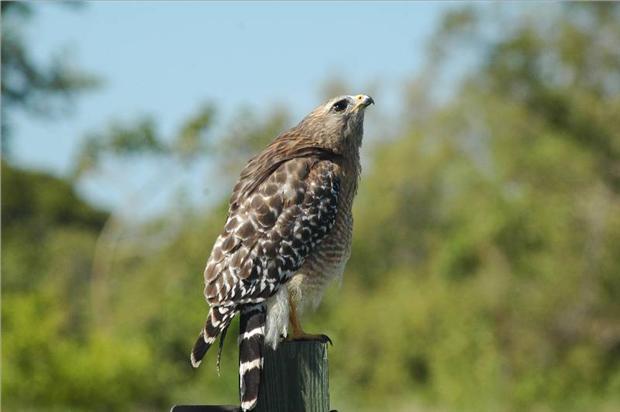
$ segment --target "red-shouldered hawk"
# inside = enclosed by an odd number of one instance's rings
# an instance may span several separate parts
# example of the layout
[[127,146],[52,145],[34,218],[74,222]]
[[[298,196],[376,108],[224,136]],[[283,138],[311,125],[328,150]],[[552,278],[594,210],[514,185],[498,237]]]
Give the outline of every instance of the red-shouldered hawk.
[[326,335],[309,335],[304,332],[299,321],[299,313],[304,307],[317,305],[328,282],[340,276],[349,257],[352,234],[352,205],[361,169],[359,151],[362,141],[365,108],[375,102],[368,95],[337,97],[316,108],[296,126],[280,135],[261,153],[248,162],[234,188],[224,229],[214,245],[204,273],[206,298],[210,308],[206,323],[191,352],[191,363],[196,368],[217,336],[221,334],[220,347],[230,322],[236,313],[240,312],[239,367],[242,410],[252,410],[256,403],[263,361],[263,344],[268,344],[275,348],[282,336],[287,336],[289,319],[292,327],[292,339],[324,339]]

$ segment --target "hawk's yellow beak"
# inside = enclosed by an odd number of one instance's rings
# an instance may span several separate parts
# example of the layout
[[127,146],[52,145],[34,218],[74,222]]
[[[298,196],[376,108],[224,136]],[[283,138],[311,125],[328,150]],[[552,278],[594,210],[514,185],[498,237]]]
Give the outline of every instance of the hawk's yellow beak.
[[354,110],[358,110],[361,108],[365,108],[371,104],[374,104],[374,101],[372,97],[365,95],[358,95],[354,97],[355,103],[355,105]]

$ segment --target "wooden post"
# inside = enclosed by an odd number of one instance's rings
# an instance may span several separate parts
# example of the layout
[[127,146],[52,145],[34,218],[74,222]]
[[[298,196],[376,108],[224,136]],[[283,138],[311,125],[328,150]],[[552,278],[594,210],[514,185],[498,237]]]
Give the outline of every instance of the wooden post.
[[[319,341],[283,341],[275,351],[265,347],[265,358],[257,405],[254,412],[329,412],[329,396],[327,344]],[[218,412],[241,411],[238,406],[177,405],[172,408],[172,412]]]
[[276,351],[266,348],[264,368],[259,391],[259,397],[255,412],[289,412],[293,411],[306,412],[329,412],[329,394],[327,348],[327,344],[319,341],[283,341]]

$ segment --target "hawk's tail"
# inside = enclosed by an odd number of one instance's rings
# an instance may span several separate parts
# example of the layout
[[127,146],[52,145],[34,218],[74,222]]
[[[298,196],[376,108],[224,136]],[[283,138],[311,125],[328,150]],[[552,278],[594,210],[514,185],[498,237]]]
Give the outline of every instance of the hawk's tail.
[[[219,306],[213,306],[210,310],[204,327],[194,345],[190,356],[191,363],[194,368],[198,367],[209,348],[221,332],[223,340],[223,338],[229,325],[236,312],[235,307]],[[219,370],[219,361],[221,350],[218,353],[217,365]]]
[[266,309],[263,303],[244,307],[241,311],[240,324],[239,349],[239,369],[240,389],[241,407],[244,412],[252,409],[256,406],[263,362],[263,354],[266,314]]

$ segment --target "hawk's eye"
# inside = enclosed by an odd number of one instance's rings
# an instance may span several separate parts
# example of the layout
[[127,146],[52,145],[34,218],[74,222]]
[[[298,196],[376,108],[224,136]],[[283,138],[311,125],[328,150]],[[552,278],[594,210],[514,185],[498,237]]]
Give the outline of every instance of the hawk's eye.
[[347,102],[346,98],[335,103],[334,104],[332,107],[334,111],[339,112],[345,110],[348,104],[348,100]]

